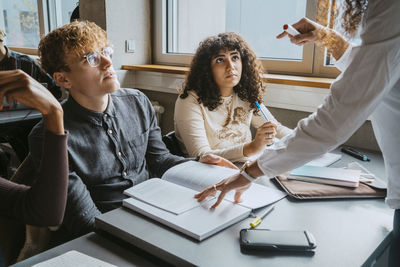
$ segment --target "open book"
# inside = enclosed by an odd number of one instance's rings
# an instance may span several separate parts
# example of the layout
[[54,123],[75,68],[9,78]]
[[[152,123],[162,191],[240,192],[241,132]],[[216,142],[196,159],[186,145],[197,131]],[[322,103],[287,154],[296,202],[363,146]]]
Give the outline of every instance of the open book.
[[278,190],[261,185],[253,183],[249,189],[242,194],[242,202],[238,204],[234,204],[234,192],[228,193],[218,208],[210,211],[209,207],[215,202],[215,198],[211,198],[200,204],[194,197],[195,194],[212,185],[238,172],[238,170],[200,163],[195,161],[189,161],[178,165],[168,170],[161,179],[155,178],[146,181],[124,191],[125,194],[131,197],[123,201],[123,205],[140,213],[158,221],[192,237],[200,241],[225,228],[247,217],[253,209],[260,208],[275,202],[286,196],[286,194]]

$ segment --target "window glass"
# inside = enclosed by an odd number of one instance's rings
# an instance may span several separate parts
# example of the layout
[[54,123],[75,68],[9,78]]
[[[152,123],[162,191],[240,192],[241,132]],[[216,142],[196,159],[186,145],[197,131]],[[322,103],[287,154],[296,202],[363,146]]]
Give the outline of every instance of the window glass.
[[8,46],[24,47],[29,48],[36,48],[40,39],[40,35],[38,17],[38,8],[36,0],[15,0],[11,1],[1,0],[0,5],[2,11],[0,14],[0,27],[4,30],[7,35],[5,41]]
[[[70,22],[70,18],[73,11],[77,6],[79,2],[78,0],[42,0],[43,10],[38,10],[38,0],[14,0],[12,1],[0,0],[0,7],[2,12],[0,14],[0,26],[7,35],[5,41],[8,46],[26,48],[37,48],[40,39],[40,35],[46,34],[47,32]],[[45,32],[40,32],[39,21],[39,13],[43,14],[42,18],[46,18],[49,20],[44,22],[45,28]]]
[[62,4],[61,8],[62,18],[61,25],[64,25],[69,23],[70,22],[70,18],[74,9],[78,6],[79,2],[78,0],[68,0],[70,1],[63,0],[61,4]]
[[200,41],[209,36],[222,32],[230,31],[238,33],[244,37],[254,49],[257,55],[262,58],[293,60],[302,60],[302,47],[295,46],[286,40],[278,40],[274,37],[281,32],[282,25],[288,23],[293,23],[306,15],[306,0],[283,0],[279,1],[271,0],[169,0],[167,3],[168,22],[167,23],[167,53],[194,53]]

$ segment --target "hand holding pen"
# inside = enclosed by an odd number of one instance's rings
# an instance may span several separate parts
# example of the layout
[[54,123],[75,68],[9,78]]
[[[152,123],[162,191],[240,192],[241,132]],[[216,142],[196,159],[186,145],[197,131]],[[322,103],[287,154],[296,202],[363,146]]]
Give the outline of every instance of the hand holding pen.
[[276,134],[277,125],[271,122],[268,117],[267,114],[268,114],[268,110],[267,109],[263,103],[259,104],[256,100],[255,103],[261,114],[264,118],[266,122],[259,128],[261,130],[265,128],[265,139],[266,137],[268,141],[267,145],[271,145],[272,144]]
[[256,134],[254,138],[251,142],[244,145],[243,149],[243,153],[246,157],[261,153],[265,148],[265,146],[273,144],[276,133],[277,125],[269,120],[267,116],[268,111],[264,105],[260,104],[256,101],[255,103],[258,108],[260,113],[264,118],[266,122],[258,128]]

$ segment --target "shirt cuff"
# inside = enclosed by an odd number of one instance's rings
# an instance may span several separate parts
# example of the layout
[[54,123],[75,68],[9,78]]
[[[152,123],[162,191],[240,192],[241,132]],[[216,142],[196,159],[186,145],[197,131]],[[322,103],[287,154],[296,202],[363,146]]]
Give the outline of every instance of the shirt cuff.
[[349,56],[353,46],[352,45],[350,42],[346,50],[340,58],[336,61],[335,66],[337,68],[341,71],[343,72],[347,67],[349,64]]

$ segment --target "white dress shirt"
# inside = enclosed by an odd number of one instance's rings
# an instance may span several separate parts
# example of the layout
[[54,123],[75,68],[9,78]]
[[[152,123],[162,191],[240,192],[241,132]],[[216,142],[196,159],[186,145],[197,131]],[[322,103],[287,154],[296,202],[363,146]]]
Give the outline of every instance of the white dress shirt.
[[337,63],[337,67],[344,71],[332,85],[330,94],[316,111],[307,118],[300,121],[296,129],[289,135],[265,150],[258,160],[258,164],[263,173],[269,177],[281,174],[302,165],[320,155],[333,149],[347,140],[366,120],[370,115],[375,135],[384,157],[388,184],[387,202],[389,206],[396,209],[400,209],[400,48],[400,0],[370,0],[364,18],[361,36],[362,42],[360,46],[349,47],[346,52]]

